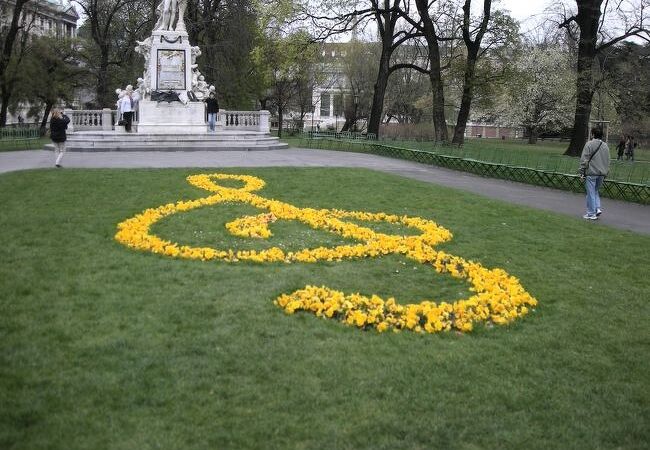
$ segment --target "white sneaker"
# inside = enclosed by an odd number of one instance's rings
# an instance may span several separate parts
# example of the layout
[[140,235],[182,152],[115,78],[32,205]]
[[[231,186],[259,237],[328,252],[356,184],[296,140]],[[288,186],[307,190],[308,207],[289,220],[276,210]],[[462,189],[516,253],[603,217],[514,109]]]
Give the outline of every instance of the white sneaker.
[[598,219],[597,215],[588,214],[584,214],[586,215],[583,215],[583,219],[590,220],[596,220]]
[[600,216],[602,214],[602,210],[599,208],[598,207],[596,214],[596,216]]

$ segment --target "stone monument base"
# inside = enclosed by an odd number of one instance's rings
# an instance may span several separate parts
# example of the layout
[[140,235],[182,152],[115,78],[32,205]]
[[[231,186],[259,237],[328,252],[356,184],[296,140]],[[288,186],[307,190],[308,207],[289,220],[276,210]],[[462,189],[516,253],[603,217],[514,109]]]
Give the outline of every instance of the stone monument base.
[[168,103],[145,100],[139,101],[139,121],[137,127],[137,132],[144,134],[206,134],[206,127],[205,104],[202,102],[191,102],[184,104],[177,102]]

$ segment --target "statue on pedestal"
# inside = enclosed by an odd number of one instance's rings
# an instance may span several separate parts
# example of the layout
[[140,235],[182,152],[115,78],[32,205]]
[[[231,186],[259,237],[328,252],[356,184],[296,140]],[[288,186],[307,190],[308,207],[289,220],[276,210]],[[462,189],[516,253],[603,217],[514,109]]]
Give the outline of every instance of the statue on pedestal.
[[154,30],[186,32],[184,20],[184,14],[187,7],[187,0],[162,0],[157,9],[160,18],[154,27]]

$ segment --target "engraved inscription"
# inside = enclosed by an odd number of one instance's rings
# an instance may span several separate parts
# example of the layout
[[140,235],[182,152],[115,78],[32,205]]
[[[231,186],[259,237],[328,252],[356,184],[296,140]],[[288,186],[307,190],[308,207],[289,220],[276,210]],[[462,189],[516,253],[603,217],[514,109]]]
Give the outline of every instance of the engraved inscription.
[[157,61],[157,90],[186,90],[185,81],[185,50],[158,50]]

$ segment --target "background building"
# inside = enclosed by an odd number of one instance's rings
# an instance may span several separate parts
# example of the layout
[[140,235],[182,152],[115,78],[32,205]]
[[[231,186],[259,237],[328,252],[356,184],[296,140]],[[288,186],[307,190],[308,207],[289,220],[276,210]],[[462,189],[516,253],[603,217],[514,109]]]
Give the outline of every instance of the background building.
[[[26,28],[30,34],[39,35],[53,35],[59,37],[76,37],[77,23],[79,16],[69,0],[33,0],[26,4],[23,19]],[[13,8],[15,1],[11,0],[0,0],[0,28],[8,27],[11,21]]]
[[[29,37],[42,36],[49,36],[59,38],[76,38],[79,15],[69,0],[33,0],[25,4],[21,21],[21,25]],[[0,36],[4,35],[12,20],[15,0],[0,0]],[[8,113],[7,124],[18,124],[28,120],[27,115],[31,105],[21,103],[19,108],[12,114],[11,109]]]

